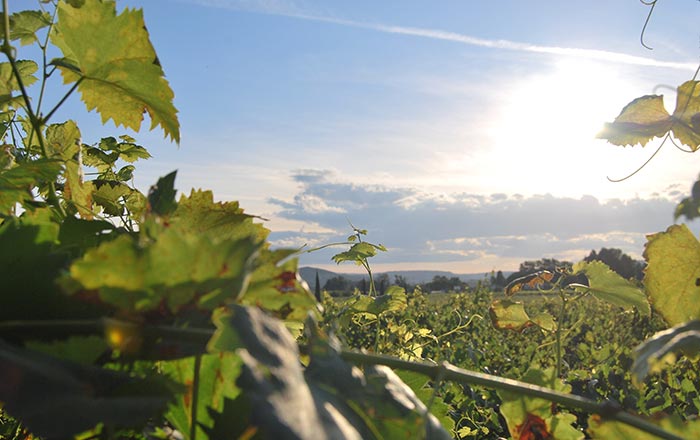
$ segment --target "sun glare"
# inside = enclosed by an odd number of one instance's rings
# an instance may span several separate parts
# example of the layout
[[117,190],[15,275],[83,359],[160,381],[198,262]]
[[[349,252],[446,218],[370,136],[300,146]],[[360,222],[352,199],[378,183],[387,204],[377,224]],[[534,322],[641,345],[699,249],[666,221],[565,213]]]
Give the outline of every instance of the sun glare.
[[[612,149],[605,151],[595,137],[606,121],[611,121],[619,112],[626,102],[640,93],[611,66],[579,59],[563,59],[548,73],[532,76],[515,82],[507,93],[490,130],[494,161],[501,184],[517,182],[518,193],[550,193],[567,196],[605,192],[611,187],[604,176],[616,169],[626,171],[639,155],[629,151],[627,155],[613,154]],[[505,192],[513,192],[513,188],[501,188]]]

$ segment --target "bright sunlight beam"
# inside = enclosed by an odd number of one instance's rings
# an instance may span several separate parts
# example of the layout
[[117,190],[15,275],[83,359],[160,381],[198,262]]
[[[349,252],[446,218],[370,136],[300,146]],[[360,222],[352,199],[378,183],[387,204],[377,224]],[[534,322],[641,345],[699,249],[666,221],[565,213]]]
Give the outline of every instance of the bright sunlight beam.
[[517,192],[522,194],[551,193],[555,195],[574,196],[588,194],[603,198],[622,197],[621,188],[607,181],[606,176],[620,176],[634,170],[635,164],[641,164],[653,150],[649,149],[614,147],[594,138],[605,122],[613,120],[627,102],[640,94],[640,87],[627,81],[615,67],[583,59],[567,58],[559,61],[551,72],[515,81],[510,89],[506,90],[506,96],[489,130],[493,148],[489,162],[495,165],[492,174],[494,190],[510,193]]

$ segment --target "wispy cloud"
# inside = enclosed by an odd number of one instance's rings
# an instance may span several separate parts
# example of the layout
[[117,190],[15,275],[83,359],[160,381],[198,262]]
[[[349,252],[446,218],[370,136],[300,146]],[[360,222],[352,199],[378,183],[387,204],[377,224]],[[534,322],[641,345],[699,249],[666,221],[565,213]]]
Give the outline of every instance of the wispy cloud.
[[470,46],[522,52],[567,56],[630,65],[667,68],[694,71],[697,67],[697,62],[678,62],[657,60],[653,58],[637,56],[613,51],[541,45],[501,39],[486,39],[464,34],[436,29],[400,26],[380,23],[366,22],[305,13],[305,8],[297,2],[286,0],[189,0],[195,3],[205,6],[247,11],[339,25],[370,30],[390,34],[397,34],[415,37],[446,41]]

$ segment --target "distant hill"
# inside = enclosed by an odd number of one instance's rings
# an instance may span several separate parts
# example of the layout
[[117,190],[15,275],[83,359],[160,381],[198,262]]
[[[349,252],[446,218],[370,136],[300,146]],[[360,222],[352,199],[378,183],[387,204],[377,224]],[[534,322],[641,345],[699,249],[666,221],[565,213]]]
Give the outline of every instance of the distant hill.
[[[393,271],[374,273],[375,278],[386,272],[392,283],[396,275],[404,277],[407,283],[411,285],[426,283],[432,281],[435,276],[444,276],[448,278],[457,277],[466,283],[475,284],[479,281],[489,278],[491,273],[456,274],[449,271],[413,270],[408,270],[404,271]],[[331,278],[338,276],[342,276],[352,281],[359,281],[363,278],[368,278],[367,274],[362,274],[335,272],[313,267],[301,267],[299,270],[300,275],[307,283],[312,290],[315,285],[315,276],[318,271],[319,280],[321,287]],[[506,277],[513,272],[502,272]]]

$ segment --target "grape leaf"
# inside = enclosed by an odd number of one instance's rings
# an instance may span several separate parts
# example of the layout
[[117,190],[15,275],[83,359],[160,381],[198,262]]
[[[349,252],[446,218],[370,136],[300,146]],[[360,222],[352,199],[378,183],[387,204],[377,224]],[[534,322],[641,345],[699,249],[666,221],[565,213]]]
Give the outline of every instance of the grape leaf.
[[199,306],[209,309],[229,300],[233,300],[245,290],[251,268],[251,261],[255,254],[258,246],[249,240],[231,240],[214,242],[208,237],[195,234],[184,234],[167,228],[155,241],[142,246],[135,237],[123,235],[96,248],[88,250],[82,258],[72,263],[68,277],[73,285],[72,291],[97,289],[101,300],[127,311],[137,312],[157,309],[163,300],[173,311],[197,298]]
[[43,181],[54,181],[61,170],[61,162],[52,160],[38,160],[30,162],[26,162],[7,170],[0,170],[0,212],[6,213],[18,203],[27,200],[33,200],[33,195],[30,190]]
[[[11,66],[10,62],[0,63],[0,95],[7,95],[14,91],[19,91],[20,88]],[[16,60],[16,66],[23,84],[26,87],[32,85],[37,79],[34,75],[38,69],[36,62],[29,60]]]
[[177,208],[177,203],[175,199],[176,193],[174,186],[176,171],[174,171],[163,177],[159,178],[156,184],[149,189],[148,200],[149,211],[160,216],[164,216],[172,213]]
[[648,235],[644,255],[648,265],[645,271],[644,282],[650,301],[654,307],[670,325],[680,324],[694,319],[700,319],[700,243],[686,225],[672,225],[664,232]]
[[119,125],[138,131],[143,120],[143,113],[147,111],[151,119],[151,130],[159,125],[167,136],[179,143],[180,137],[177,111],[172,103],[174,96],[156,56],[145,26],[141,10],[125,10],[117,16],[115,1],[86,0],[81,7],[75,7],[65,2],[58,3],[58,20],[52,29],[51,38],[53,43],[63,51],[64,59],[51,62],[60,69],[66,84],[80,81],[78,89],[88,110],[96,109],[101,115],[103,124],[111,119]]
[[644,145],[654,138],[663,136],[670,130],[672,123],[671,117],[665,109],[662,95],[646,95],[634,100],[624,107],[619,116],[611,123],[606,123],[604,128],[597,136],[613,144],[622,146],[639,144]]
[[676,108],[671,116],[664,107],[663,95],[649,95],[638,98],[629,103],[612,123],[607,123],[602,131],[598,134],[598,138],[602,138],[615,145],[633,145],[637,144],[646,145],[652,138],[664,136],[670,131],[675,138],[695,151],[700,147],[700,92],[699,81],[687,81],[677,88]]
[[605,263],[598,261],[594,261],[588,262],[582,261],[573,266],[573,271],[577,273],[581,272],[585,274],[588,280],[589,286],[576,286],[575,290],[585,292],[591,292],[596,298],[624,308],[629,311],[633,306],[645,315],[649,316],[651,312],[651,308],[644,292],[632,283],[610,269]]
[[66,166],[65,175],[66,180],[63,195],[65,200],[74,205],[81,217],[88,219],[93,218],[92,205],[92,195],[94,187],[91,182],[83,182],[83,176],[81,158],[79,154],[81,133],[74,121],[70,120],[64,123],[51,125],[46,128],[46,145],[50,156],[59,158],[64,161]]
[[384,313],[391,312],[398,312],[404,310],[407,306],[407,297],[403,288],[396,286],[390,286],[385,295],[381,295],[374,297],[367,295],[358,295],[349,300],[347,305],[352,312],[357,313],[367,313],[375,317],[377,317]]
[[102,207],[105,213],[114,216],[122,215],[124,208],[121,202],[123,197],[127,197],[133,190],[129,187],[121,182],[96,180],[92,182],[96,189],[92,195],[94,202]]
[[[545,399],[525,396],[516,392],[497,391],[503,402],[500,408],[502,414],[506,420],[510,433],[514,439],[534,439],[538,438],[567,439],[576,440],[584,438],[583,434],[571,425],[576,421],[576,416],[564,411],[559,411],[550,401]],[[571,393],[571,387],[556,377],[556,371],[552,368],[544,370],[534,368],[528,370],[520,380],[536,385],[551,388],[562,393]]]
[[268,235],[270,231],[260,224],[253,223],[254,216],[244,213],[237,202],[214,202],[212,191],[192,190],[189,196],[181,196],[177,208],[170,219],[172,226],[179,230],[205,234],[222,239],[239,239],[249,237],[256,241],[263,242]]
[[[198,438],[207,438],[204,434],[206,429],[210,429],[214,426],[216,413],[223,412],[225,400],[234,398],[240,393],[233,380],[240,374],[241,364],[241,358],[233,353],[220,352],[220,353],[202,355],[199,370],[199,387],[197,395],[197,410]],[[193,394],[193,383],[195,359],[192,357],[184,359],[159,363],[160,370],[179,383],[185,384],[186,388],[183,394],[178,395],[166,414],[167,419],[182,433],[190,433],[192,416]]]
[[[10,16],[10,40],[20,40],[20,45],[27,45],[39,40],[35,32],[51,24],[51,16],[47,12],[34,10],[27,10],[14,13]],[[4,22],[0,19],[0,35],[4,35],[5,29]]]
[[536,325],[544,330],[552,331],[557,327],[552,316],[545,312],[538,314],[535,318],[531,318],[525,310],[522,302],[517,302],[506,299],[501,300],[494,300],[489,308],[489,312],[492,323],[495,328],[503,330],[508,330],[521,331],[528,327]]
[[677,88],[677,94],[676,107],[672,117],[674,121],[672,131],[675,138],[695,151],[700,147],[700,81],[687,81]]

